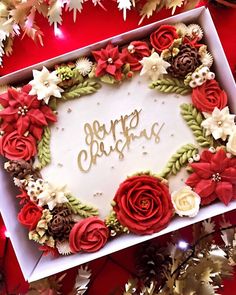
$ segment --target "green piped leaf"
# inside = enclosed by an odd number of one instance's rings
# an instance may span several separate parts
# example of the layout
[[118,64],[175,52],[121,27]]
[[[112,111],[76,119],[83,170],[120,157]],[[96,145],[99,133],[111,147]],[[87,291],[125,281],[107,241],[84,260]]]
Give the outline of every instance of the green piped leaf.
[[69,202],[65,204],[71,209],[71,210],[73,213],[82,217],[85,218],[92,216],[97,216],[98,214],[98,209],[97,209],[92,206],[85,204],[83,204],[80,200],[75,197],[71,195],[68,195],[66,196]]
[[117,81],[113,76],[106,74],[108,75],[105,75],[101,77],[100,78],[101,81],[107,84],[113,84],[117,83]]
[[181,168],[187,165],[188,163],[189,158],[191,158],[195,155],[198,154],[198,148],[192,144],[187,144],[178,149],[177,151],[169,160],[166,166],[163,171],[159,174],[159,177],[166,178],[167,178],[171,175],[175,175],[179,172]]
[[62,95],[61,99],[64,100],[69,100],[78,98],[82,96],[88,95],[94,93],[99,89],[101,88],[101,84],[97,82],[89,80],[86,81],[73,86],[62,93]]
[[157,80],[157,81],[150,84],[149,86],[151,89],[155,89],[161,92],[166,93],[176,93],[181,95],[185,95],[191,92],[192,90],[190,87],[185,85],[183,80],[180,80],[176,78],[164,78],[166,79]]
[[200,111],[199,111],[191,104],[183,104],[179,107],[181,107],[181,114],[189,127],[192,131],[196,139],[196,140],[200,146],[205,148],[208,147],[213,146],[214,142],[213,138],[209,136],[206,136],[205,131],[201,124],[203,120],[203,116]]
[[40,164],[40,169],[46,166],[51,162],[51,158],[50,145],[51,132],[49,128],[50,127],[45,127],[44,130],[42,138],[38,144],[37,151],[38,149],[38,157]]

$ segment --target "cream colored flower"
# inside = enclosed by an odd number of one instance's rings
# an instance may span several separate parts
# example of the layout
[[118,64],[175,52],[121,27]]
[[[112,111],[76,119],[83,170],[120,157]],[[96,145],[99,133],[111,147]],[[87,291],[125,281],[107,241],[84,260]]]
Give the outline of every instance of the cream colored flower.
[[86,57],[80,57],[76,62],[76,68],[82,76],[86,76],[87,75],[91,72],[93,65],[93,63]]
[[235,125],[234,121],[235,115],[230,114],[229,112],[229,108],[227,107],[221,110],[216,107],[215,106],[214,112],[213,110],[212,114],[207,113],[203,113],[206,119],[200,125],[206,129],[206,135],[212,135],[216,140],[221,138],[221,139],[225,141],[226,140],[228,135],[231,135],[235,127]]
[[236,156],[236,125],[233,131],[230,135],[226,146],[227,151],[233,155]]
[[188,26],[187,36],[188,36],[192,39],[196,38],[197,36],[198,40],[201,40],[203,37],[203,31],[201,27],[197,24],[191,24],[189,25]]
[[142,65],[143,66],[141,71],[140,73],[141,77],[143,75],[147,75],[153,81],[155,81],[163,77],[163,74],[167,74],[166,68],[167,69],[170,65],[170,64],[162,59],[162,57],[160,57],[158,53],[154,52],[151,56],[147,57],[144,57],[140,62]]
[[56,247],[59,253],[59,254],[64,255],[68,255],[72,253],[71,248],[70,250],[69,242],[67,241],[61,241],[63,242],[57,241],[56,243]]
[[38,100],[44,100],[47,105],[49,103],[48,102],[51,96],[59,97],[60,99],[61,95],[61,92],[65,91],[57,85],[61,82],[61,79],[57,76],[56,71],[50,73],[48,69],[45,66],[41,71],[35,70],[33,70],[33,75],[34,79],[28,83],[33,87],[29,93],[31,95],[37,95]]
[[200,196],[193,191],[192,191],[191,187],[187,186],[180,188],[178,191],[174,191],[171,195],[172,204],[173,204],[176,213],[180,216],[187,216],[192,217],[196,216],[199,210],[201,200]]
[[52,236],[47,235],[46,231],[47,231],[49,222],[53,217],[49,210],[48,209],[44,209],[41,218],[38,223],[35,229],[29,232],[28,235],[29,239],[39,243],[41,244],[45,244],[50,247],[55,247],[55,241]]
[[186,35],[188,32],[188,27],[183,23],[177,23],[173,26],[176,28],[178,35],[182,37],[186,36]]
[[42,192],[37,196],[38,201],[38,205],[41,206],[48,205],[49,210],[51,210],[58,204],[66,203],[68,202],[68,198],[67,200],[66,196],[69,192],[66,190],[66,186],[57,186],[59,187],[54,186],[51,184],[47,183],[44,187]]

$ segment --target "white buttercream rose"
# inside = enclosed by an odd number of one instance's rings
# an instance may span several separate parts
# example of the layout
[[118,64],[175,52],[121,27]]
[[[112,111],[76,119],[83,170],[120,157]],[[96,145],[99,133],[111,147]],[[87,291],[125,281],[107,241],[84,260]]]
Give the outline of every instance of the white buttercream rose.
[[180,188],[178,191],[174,191],[171,195],[172,204],[173,204],[176,213],[180,216],[187,216],[192,217],[196,216],[199,210],[201,200],[200,196],[193,191],[192,191],[191,187],[187,186]]
[[233,131],[229,137],[226,147],[228,152],[231,153],[231,154],[236,156],[236,126]]

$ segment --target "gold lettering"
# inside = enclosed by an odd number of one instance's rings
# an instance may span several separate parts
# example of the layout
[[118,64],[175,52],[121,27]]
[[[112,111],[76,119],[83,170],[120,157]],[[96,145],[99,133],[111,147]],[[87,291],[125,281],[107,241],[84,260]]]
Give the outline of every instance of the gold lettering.
[[[98,157],[106,156],[107,157],[111,155],[111,153],[116,152],[118,155],[121,161],[124,157],[124,150],[127,149],[128,150],[130,145],[134,140],[139,139],[144,137],[148,140],[155,139],[155,143],[158,144],[160,140],[160,133],[164,125],[164,123],[160,125],[156,122],[153,123],[149,131],[146,128],[137,133],[133,133],[138,126],[140,121],[140,114],[142,110],[135,110],[128,115],[121,116],[120,119],[112,120],[111,119],[109,128],[105,125],[96,120],[91,124],[85,123],[84,127],[85,137],[85,142],[88,147],[88,151],[84,149],[79,152],[77,160],[79,168],[82,172],[88,172],[94,164],[96,165]],[[106,147],[104,140],[109,136],[112,136],[112,138],[115,143]],[[122,138],[118,137],[122,136]]]

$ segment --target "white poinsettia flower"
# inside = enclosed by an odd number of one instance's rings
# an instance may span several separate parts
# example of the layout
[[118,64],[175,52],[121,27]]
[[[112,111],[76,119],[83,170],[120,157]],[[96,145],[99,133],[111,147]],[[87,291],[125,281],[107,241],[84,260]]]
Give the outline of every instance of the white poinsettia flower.
[[216,140],[219,139],[226,140],[228,135],[231,135],[235,127],[235,125],[234,121],[235,115],[230,114],[228,109],[230,108],[226,107],[221,110],[216,107],[215,107],[213,112],[212,113],[212,114],[207,113],[203,113],[206,119],[200,125],[206,129],[206,135],[212,135]]
[[93,64],[87,57],[80,57],[76,62],[76,69],[78,69],[79,73],[84,76],[88,75],[91,72]]
[[33,75],[34,79],[28,83],[33,87],[29,93],[31,95],[37,95],[39,101],[40,100],[44,100],[47,105],[51,96],[54,96],[60,98],[61,96],[61,92],[65,91],[58,86],[58,85],[61,81],[61,79],[57,76],[56,71],[50,73],[48,69],[45,66],[41,71],[35,70],[33,70]]
[[47,183],[44,187],[43,191],[37,196],[38,201],[38,205],[41,206],[48,205],[49,210],[51,210],[58,204],[67,203],[68,201],[67,197],[65,196],[69,194],[70,193],[66,190],[66,186],[55,186],[51,184]]
[[158,53],[154,52],[151,56],[147,57],[144,57],[140,62],[142,65],[143,66],[141,71],[140,73],[141,77],[143,75],[147,75],[153,81],[155,81],[163,77],[163,74],[167,74],[166,68],[167,69],[170,65],[170,64],[162,59],[162,57],[160,57]]
[[227,151],[233,155],[236,156],[236,125],[233,131],[230,135],[227,143],[226,146]]

